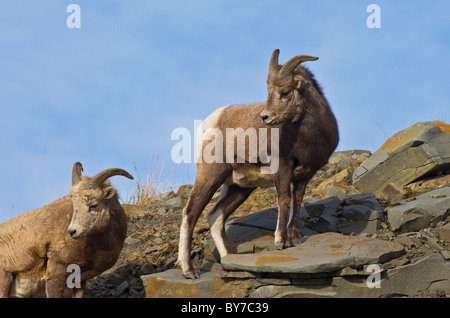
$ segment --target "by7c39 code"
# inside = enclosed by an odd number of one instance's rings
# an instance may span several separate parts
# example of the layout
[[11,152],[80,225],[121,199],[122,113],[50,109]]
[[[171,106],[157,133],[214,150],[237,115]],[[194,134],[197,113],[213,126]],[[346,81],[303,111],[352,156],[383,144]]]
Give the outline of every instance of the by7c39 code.
[[252,312],[256,313],[263,312],[267,312],[269,309],[269,305],[268,303],[250,302],[244,302],[230,303],[226,302],[225,305],[224,311],[227,312],[241,313],[248,312]]

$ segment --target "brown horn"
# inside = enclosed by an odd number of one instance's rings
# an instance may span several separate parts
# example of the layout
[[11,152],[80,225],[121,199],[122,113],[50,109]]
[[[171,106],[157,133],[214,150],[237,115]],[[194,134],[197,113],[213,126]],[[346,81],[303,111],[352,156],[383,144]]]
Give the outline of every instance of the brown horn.
[[111,168],[103,171],[99,173],[92,178],[90,179],[88,187],[90,188],[94,188],[99,187],[109,178],[116,175],[121,175],[126,177],[130,179],[135,179],[128,172],[122,169],[118,168]]
[[81,181],[81,174],[83,170],[82,164],[80,162],[76,162],[73,167],[72,176],[72,187]]
[[269,74],[275,74],[277,71],[278,62],[279,52],[280,52],[279,49],[275,49],[273,52],[270,62],[269,67]]
[[318,57],[316,57],[305,55],[300,55],[294,57],[287,62],[283,65],[279,72],[279,75],[283,76],[287,76],[291,75],[294,70],[299,64],[304,62],[307,61],[313,61],[318,59]]

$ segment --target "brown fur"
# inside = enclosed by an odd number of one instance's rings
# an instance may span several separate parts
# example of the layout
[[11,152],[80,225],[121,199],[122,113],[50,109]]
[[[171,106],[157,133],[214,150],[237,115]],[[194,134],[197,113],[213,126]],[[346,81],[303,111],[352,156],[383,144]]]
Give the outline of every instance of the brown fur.
[[[71,195],[67,195],[41,208],[22,213],[0,225],[0,297],[63,297],[66,286],[66,279],[72,273],[66,271],[69,264],[79,264],[81,271],[81,288],[74,290],[75,297],[83,297],[85,281],[101,273],[114,265],[122,248],[127,229],[125,213],[119,202],[115,191],[111,198],[105,200],[97,198],[90,198],[96,200],[98,211],[91,211],[92,214],[104,215],[94,225],[90,223],[91,229],[87,228],[84,235],[77,239],[72,238],[68,232],[74,213],[74,202],[81,198],[78,195],[91,178],[83,175],[83,180],[71,188]],[[111,187],[107,180],[98,191]]]
[[[200,214],[217,189],[223,184],[224,188],[216,204],[207,216],[212,229],[211,233],[222,258],[231,252],[224,229],[226,219],[252,192],[257,186],[274,184],[277,190],[279,212],[275,240],[276,245],[280,248],[299,244],[301,237],[296,226],[300,206],[306,186],[317,170],[327,162],[338,143],[338,130],[336,120],[320,88],[311,72],[299,64],[303,61],[318,59],[313,57],[303,56],[295,57],[285,64],[286,67],[278,65],[278,50],[275,50],[270,63],[270,70],[267,82],[268,88],[268,98],[266,103],[229,106],[211,115],[205,120],[223,132],[223,151],[225,155],[227,142],[232,142],[226,139],[226,128],[257,128],[268,128],[268,150],[271,149],[270,128],[279,128],[279,167],[276,173],[269,175],[260,175],[261,161],[250,163],[246,155],[246,163],[226,163],[225,158],[222,163],[215,162],[211,163],[199,162],[197,166],[197,175],[186,206],[183,211],[183,219],[180,232],[180,240],[178,261],[186,278],[198,278],[190,259],[191,244],[193,230]],[[291,197],[293,197],[292,204],[293,213],[287,218],[288,210],[291,205]],[[202,144],[202,150],[209,141]],[[291,183],[294,187],[291,193]],[[250,146],[247,141],[247,150]]]

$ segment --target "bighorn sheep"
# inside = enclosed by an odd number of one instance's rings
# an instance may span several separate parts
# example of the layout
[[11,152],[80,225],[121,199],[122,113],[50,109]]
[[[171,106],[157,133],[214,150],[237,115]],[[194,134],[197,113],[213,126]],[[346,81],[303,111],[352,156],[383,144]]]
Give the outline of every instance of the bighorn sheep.
[[83,297],[86,280],[98,275],[114,265],[123,246],[127,230],[126,215],[118,200],[116,189],[110,185],[108,178],[119,174],[133,180],[133,178],[127,171],[116,168],[104,170],[92,178],[81,175],[82,165],[78,162],[73,165],[72,178],[72,186],[69,194],[41,208],[22,213],[0,225],[0,297],[63,297],[67,284],[67,279],[73,272],[67,268],[72,264],[78,265],[80,270],[79,284],[73,291],[74,297]]
[[[198,159],[196,178],[187,203],[184,209],[180,233],[178,262],[185,277],[194,279],[199,277],[194,270],[190,257],[192,236],[194,228],[199,216],[217,189],[223,184],[222,193],[214,207],[208,212],[208,222],[211,228],[211,235],[222,258],[231,252],[225,233],[225,221],[238,206],[245,201],[256,187],[265,187],[275,185],[279,210],[274,244],[280,249],[300,243],[301,236],[296,225],[301,204],[306,186],[317,170],[327,163],[339,140],[337,122],[321,89],[311,72],[300,64],[306,61],[313,61],[319,58],[303,55],[296,56],[282,66],[278,64],[279,49],[272,53],[267,81],[268,93],[267,102],[241,105],[233,105],[216,110],[203,122],[197,144],[197,155],[201,156],[209,145],[205,140],[209,140],[208,129],[212,128],[221,132],[223,137],[222,147],[218,153],[224,154],[222,160],[204,161]],[[278,169],[272,173],[262,173],[261,169],[267,161],[260,154],[255,162],[245,153],[245,162],[241,156],[234,156],[234,161],[224,160],[228,149],[236,150],[235,143],[238,139],[244,137],[249,128],[255,129],[258,135],[260,151],[265,144],[261,144],[263,128],[270,130],[278,129],[279,137],[275,144],[278,148]],[[231,128],[241,131],[230,138],[225,132]],[[272,134],[267,133],[267,146],[273,145]],[[288,210],[291,204],[291,183],[292,185],[292,212],[287,223]],[[248,149],[255,146],[245,140]],[[272,148],[272,158],[277,155]]]

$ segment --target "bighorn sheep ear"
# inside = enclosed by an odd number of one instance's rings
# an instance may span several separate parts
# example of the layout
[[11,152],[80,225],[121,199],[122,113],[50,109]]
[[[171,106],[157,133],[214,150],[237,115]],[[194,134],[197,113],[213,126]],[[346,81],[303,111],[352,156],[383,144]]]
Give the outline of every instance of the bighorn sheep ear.
[[83,170],[82,164],[80,162],[76,162],[73,167],[72,176],[72,187],[81,181],[81,174]]
[[276,74],[278,65],[279,49],[275,49],[273,52],[270,62],[269,67],[269,74]]
[[313,61],[318,60],[318,57],[316,57],[305,55],[300,55],[295,57],[294,57],[284,64],[281,68],[279,72],[280,77],[281,76],[290,76],[296,67],[300,64],[306,61]]
[[115,195],[116,191],[116,189],[114,187],[110,186],[108,187],[106,187],[103,191],[103,197],[105,200],[109,200],[110,199]]
[[301,88],[302,84],[304,81],[304,77],[300,75],[295,75],[294,78],[295,83],[297,91],[298,90]]

